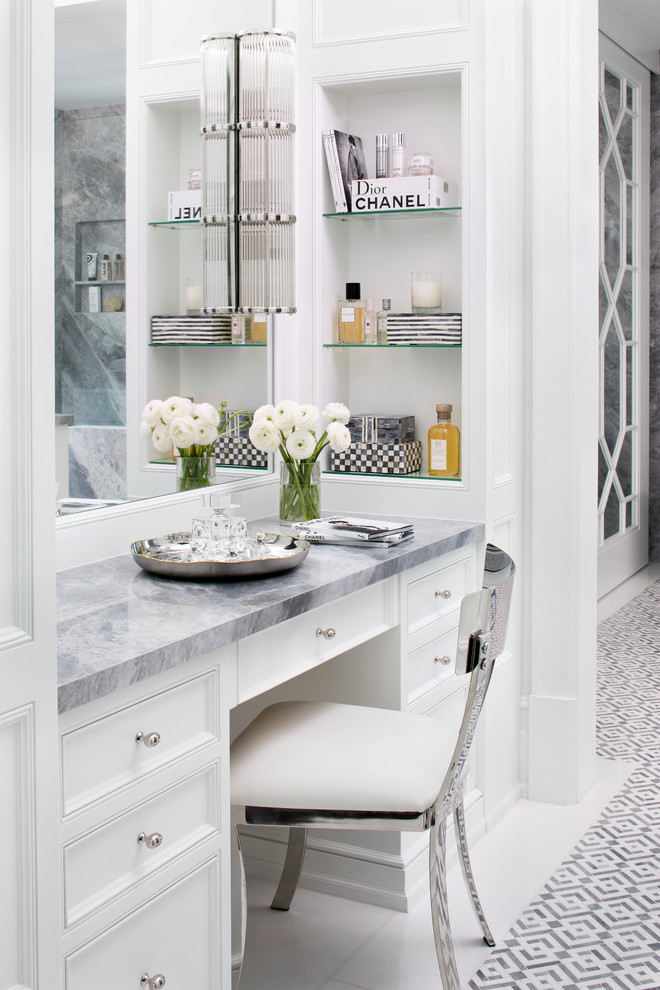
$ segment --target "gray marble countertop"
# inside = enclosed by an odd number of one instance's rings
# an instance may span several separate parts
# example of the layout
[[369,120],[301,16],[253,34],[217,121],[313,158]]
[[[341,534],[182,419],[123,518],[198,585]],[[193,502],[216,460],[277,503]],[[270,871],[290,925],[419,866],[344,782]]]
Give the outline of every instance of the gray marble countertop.
[[[392,549],[367,549],[338,546],[313,546],[304,562],[297,568],[259,580],[201,583],[161,578],[141,570],[129,553],[59,572],[57,580],[58,614],[58,699],[60,712],[70,710],[142,679],[315,608],[484,537],[483,523],[414,518],[414,539]],[[250,530],[281,531],[276,518],[250,521]]]

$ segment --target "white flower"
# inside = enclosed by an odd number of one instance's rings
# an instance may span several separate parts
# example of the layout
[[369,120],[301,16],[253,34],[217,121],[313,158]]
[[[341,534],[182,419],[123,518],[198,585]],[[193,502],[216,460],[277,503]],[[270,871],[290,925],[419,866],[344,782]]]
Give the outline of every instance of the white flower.
[[218,409],[209,403],[199,403],[193,407],[192,413],[206,424],[214,428],[218,426],[220,421],[220,414]]
[[285,432],[291,429],[293,425],[295,411],[297,408],[297,403],[292,400],[284,400],[274,407],[272,418],[274,423]]
[[271,404],[266,404],[259,407],[255,412],[253,418],[253,422],[260,422],[263,420],[273,421],[274,406]]
[[177,396],[171,396],[162,403],[161,419],[167,424],[171,424],[173,421],[182,417],[191,416],[192,408],[192,404],[189,399],[184,398]]
[[202,419],[193,419],[194,427],[194,438],[193,443],[197,445],[206,446],[213,444],[218,435],[217,425],[212,425]]
[[323,416],[331,422],[335,421],[345,425],[350,418],[350,411],[344,404],[332,402],[327,404],[323,411]]
[[147,440],[151,440],[154,427],[147,420],[143,420],[140,425],[139,432],[141,437]]
[[313,453],[316,446],[316,440],[313,434],[307,430],[296,430],[287,437],[286,442],[286,448],[293,458],[297,460],[301,460],[309,458]]
[[326,431],[331,448],[338,453],[346,450],[350,447],[351,441],[350,432],[347,427],[338,421],[333,421],[328,424]]
[[263,420],[260,422],[253,422],[249,429],[249,437],[252,443],[257,449],[268,452],[272,452],[278,449],[280,441],[280,435],[278,430],[274,423],[268,420]]
[[298,429],[313,430],[317,423],[319,418],[319,411],[313,404],[300,404],[294,412],[293,419],[294,426]]
[[180,449],[190,447],[195,441],[195,423],[191,416],[181,416],[172,421],[170,425],[170,432],[172,441],[176,447]]
[[151,437],[151,441],[155,449],[160,452],[165,452],[171,450],[172,446],[172,438],[168,428],[162,424],[158,424],[154,429]]
[[154,400],[151,400],[144,408],[142,415],[143,420],[152,427],[157,424],[161,417],[163,406],[163,402],[158,399]]

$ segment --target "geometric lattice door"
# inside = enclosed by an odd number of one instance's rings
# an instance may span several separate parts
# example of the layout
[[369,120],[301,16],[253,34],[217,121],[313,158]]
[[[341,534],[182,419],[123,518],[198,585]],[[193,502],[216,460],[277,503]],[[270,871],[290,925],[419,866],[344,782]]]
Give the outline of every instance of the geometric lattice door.
[[624,579],[647,562],[648,407],[648,137],[644,127],[648,116],[648,73],[645,84],[644,71],[615,48],[612,58],[606,56],[601,42],[599,101],[600,183],[600,415],[598,471],[598,511],[600,556],[604,558],[600,595]]

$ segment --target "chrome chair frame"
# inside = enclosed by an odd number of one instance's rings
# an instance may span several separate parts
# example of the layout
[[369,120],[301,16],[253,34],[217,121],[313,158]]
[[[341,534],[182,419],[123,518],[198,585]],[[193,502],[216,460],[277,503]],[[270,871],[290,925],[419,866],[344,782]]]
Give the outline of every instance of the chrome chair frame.
[[233,986],[238,987],[245,939],[245,878],[238,828],[240,824],[289,827],[289,842],[280,881],[271,905],[274,910],[288,910],[301,875],[309,828],[322,827],[403,831],[430,831],[429,862],[431,912],[438,965],[444,990],[460,990],[448,910],[446,871],[446,833],[448,816],[453,814],[462,872],[484,940],[490,947],[495,944],[477,892],[468,849],[464,812],[465,771],[470,748],[493,672],[494,664],[504,645],[515,566],[509,555],[489,543],[486,550],[482,591],[465,596],[462,601],[455,673],[469,674],[470,680],[464,712],[452,758],[436,800],[423,812],[372,812],[247,806],[233,808],[234,839],[241,884],[242,911],[241,952],[233,966]]

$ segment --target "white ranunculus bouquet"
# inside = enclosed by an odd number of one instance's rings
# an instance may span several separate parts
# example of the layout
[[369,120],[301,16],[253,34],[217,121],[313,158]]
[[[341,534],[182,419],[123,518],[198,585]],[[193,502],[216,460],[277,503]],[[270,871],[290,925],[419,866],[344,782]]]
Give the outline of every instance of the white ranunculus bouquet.
[[[218,438],[226,432],[232,420],[248,410],[240,410],[226,416],[227,402],[223,401],[218,409],[208,402],[195,403],[188,399],[177,396],[172,396],[165,400],[152,400],[144,407],[140,429],[141,436],[150,441],[157,451],[164,453],[170,451],[173,446],[177,449],[179,456],[186,458],[209,458],[213,453],[213,447]],[[189,480],[199,482],[199,475],[196,468]]]
[[[318,475],[317,461],[323,449],[329,445],[334,451],[344,451],[350,446],[351,440],[349,431],[346,425],[350,417],[349,409],[341,403],[328,403],[321,414],[313,404],[299,404],[291,400],[285,400],[276,405],[265,405],[256,410],[249,431],[250,440],[257,449],[268,452],[280,451],[283,462],[283,478],[280,503],[280,519],[316,519],[319,514],[319,485],[312,480]],[[318,425],[322,417],[328,422],[319,436]]]

